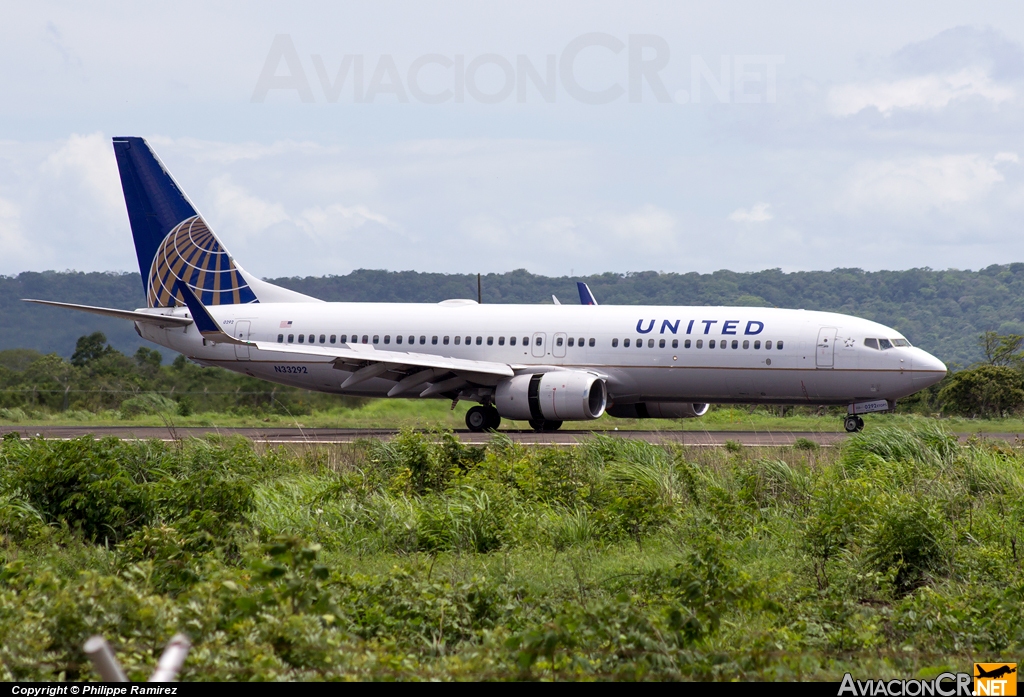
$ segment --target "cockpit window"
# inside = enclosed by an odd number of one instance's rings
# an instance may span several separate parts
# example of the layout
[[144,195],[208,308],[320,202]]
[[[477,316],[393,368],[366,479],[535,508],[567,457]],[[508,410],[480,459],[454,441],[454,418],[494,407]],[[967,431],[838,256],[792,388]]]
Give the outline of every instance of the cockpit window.
[[883,338],[879,340],[880,349],[884,350],[892,348],[892,343],[887,339]]
[[877,339],[873,338],[865,338],[864,341],[865,346],[876,350],[879,348]]
[[909,347],[912,345],[905,339],[893,339],[892,344],[897,347]]

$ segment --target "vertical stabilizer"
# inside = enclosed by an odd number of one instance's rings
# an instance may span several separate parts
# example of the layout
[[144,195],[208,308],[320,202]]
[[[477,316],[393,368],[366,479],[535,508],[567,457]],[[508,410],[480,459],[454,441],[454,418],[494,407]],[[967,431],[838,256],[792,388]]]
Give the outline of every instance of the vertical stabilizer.
[[169,307],[186,304],[176,284],[180,281],[188,285],[206,306],[266,302],[316,301],[311,298],[253,278],[238,266],[142,137],[114,137],[113,143],[148,307]]

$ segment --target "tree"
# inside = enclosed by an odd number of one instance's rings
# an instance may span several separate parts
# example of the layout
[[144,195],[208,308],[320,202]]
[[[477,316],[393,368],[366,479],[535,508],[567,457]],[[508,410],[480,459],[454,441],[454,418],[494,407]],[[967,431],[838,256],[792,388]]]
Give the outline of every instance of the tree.
[[115,350],[107,343],[107,336],[101,332],[95,332],[89,335],[80,337],[76,343],[76,348],[71,359],[71,363],[77,367],[81,367],[110,353]]
[[1021,348],[1024,343],[1024,336],[1012,334],[1008,335],[1000,335],[993,331],[987,331],[979,338],[979,343],[983,350],[986,364],[997,366],[1020,366],[1024,361],[1024,357],[1021,352]]
[[976,368],[959,372],[951,376],[947,385],[938,395],[944,410],[950,413],[973,416],[1000,416],[1005,412],[1017,410],[1024,404],[1024,382],[1019,372],[1006,366],[982,365]]

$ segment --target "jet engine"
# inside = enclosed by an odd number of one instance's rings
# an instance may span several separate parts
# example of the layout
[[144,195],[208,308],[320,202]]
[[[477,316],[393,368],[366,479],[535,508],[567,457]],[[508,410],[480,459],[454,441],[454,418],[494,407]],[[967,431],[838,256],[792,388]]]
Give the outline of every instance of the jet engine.
[[675,419],[684,418],[695,418],[703,416],[709,410],[709,403],[686,403],[652,402],[642,403],[614,405],[606,409],[609,415],[619,418],[671,418]]
[[560,370],[529,375],[521,375],[505,379],[498,383],[495,394],[495,405],[501,417],[516,420],[553,421],[578,420],[589,420],[598,418],[604,413],[607,401],[607,390],[604,380],[593,374],[582,371],[566,371]]

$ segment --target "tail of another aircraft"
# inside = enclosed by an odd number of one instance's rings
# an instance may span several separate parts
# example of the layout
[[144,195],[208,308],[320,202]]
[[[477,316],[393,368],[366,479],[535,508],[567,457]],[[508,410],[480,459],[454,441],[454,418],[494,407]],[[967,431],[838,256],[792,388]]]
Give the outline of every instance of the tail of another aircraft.
[[179,187],[142,137],[114,137],[113,143],[148,307],[170,307],[186,304],[176,285],[179,280],[188,285],[205,305],[316,301],[312,298],[262,281],[245,272],[233,259]]

